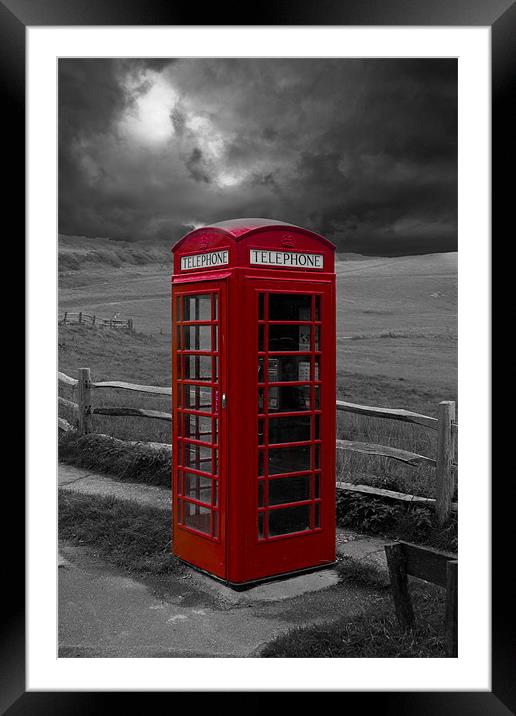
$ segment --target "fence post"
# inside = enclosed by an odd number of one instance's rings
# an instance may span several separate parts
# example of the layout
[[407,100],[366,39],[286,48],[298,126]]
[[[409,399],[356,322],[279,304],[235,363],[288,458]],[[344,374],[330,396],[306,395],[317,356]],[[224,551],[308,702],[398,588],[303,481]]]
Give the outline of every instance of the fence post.
[[458,624],[457,620],[458,612],[458,563],[455,559],[447,562],[447,583],[446,606],[446,616],[445,620],[446,626],[446,643],[447,657],[458,657]]
[[454,487],[454,474],[453,467],[455,436],[452,426],[455,419],[455,401],[442,401],[439,405],[437,446],[436,469],[436,509],[437,519],[440,526],[444,525],[450,517]]
[[405,630],[414,627],[414,614],[408,588],[408,583],[405,553],[402,545],[398,544],[388,544],[384,546],[389,571],[392,593],[396,614],[400,627]]
[[128,327],[130,331],[133,331],[133,320],[134,319],[130,318],[128,320]]
[[96,317],[97,316],[93,315],[92,320],[92,324],[95,325]]
[[66,324],[67,318],[67,311],[64,312],[63,324]]
[[91,383],[90,368],[80,368],[78,372],[78,385],[79,425],[79,433],[83,435],[91,432],[92,423],[91,406]]
[[79,317],[78,321],[80,325],[82,322],[82,312],[79,312]]

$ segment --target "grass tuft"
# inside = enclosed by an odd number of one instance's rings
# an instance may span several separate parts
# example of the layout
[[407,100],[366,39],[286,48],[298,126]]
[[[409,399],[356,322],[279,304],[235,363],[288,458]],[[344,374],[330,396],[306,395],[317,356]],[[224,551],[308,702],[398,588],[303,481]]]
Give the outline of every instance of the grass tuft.
[[348,492],[340,490],[337,494],[337,524],[341,527],[353,528],[363,532],[378,535],[392,539],[399,539],[424,545],[451,552],[456,552],[458,544],[457,521],[457,515],[453,514],[448,524],[442,527],[437,524],[435,514],[432,508],[428,508],[408,503],[403,503],[384,498],[357,493]]
[[352,585],[363,588],[372,589],[379,592],[384,591],[389,588],[388,579],[384,570],[373,562],[369,561],[365,561],[347,556],[343,557],[338,557],[336,568],[340,578],[348,585]]
[[154,449],[143,443],[131,444],[105,435],[91,434],[81,436],[71,431],[59,436],[59,458],[62,462],[108,474],[122,481],[133,482],[170,487],[171,483],[172,459],[170,450],[165,449]]
[[97,553],[111,563],[127,572],[151,575],[159,575],[172,573],[178,569],[178,564],[171,552],[171,519],[170,512],[119,500],[112,497],[96,497],[71,493],[65,490],[59,490],[59,539],[70,541],[74,544],[94,547]]

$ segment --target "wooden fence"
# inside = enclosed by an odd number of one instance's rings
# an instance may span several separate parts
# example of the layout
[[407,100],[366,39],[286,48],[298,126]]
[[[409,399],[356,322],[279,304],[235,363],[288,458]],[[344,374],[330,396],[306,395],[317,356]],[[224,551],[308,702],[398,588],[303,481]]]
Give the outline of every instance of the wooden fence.
[[[456,437],[458,427],[455,421],[455,401],[444,401],[439,404],[439,412],[436,418],[401,409],[390,409],[356,404],[337,400],[336,405],[337,410],[355,414],[415,424],[437,432],[437,448],[435,457],[430,457],[389,446],[340,439],[336,440],[338,449],[383,457],[399,461],[410,466],[430,465],[436,470],[435,498],[407,494],[365,485],[337,482],[339,489],[395,499],[434,507],[439,524],[443,525],[449,518],[452,511],[457,511],[457,504],[452,502],[455,486],[456,465],[454,461]],[[77,380],[59,371],[58,382],[77,389],[78,403],[59,397],[57,402],[77,412],[79,434],[92,433],[92,416],[96,414],[110,416],[128,416],[157,419],[172,422],[171,413],[132,407],[94,407],[91,393],[99,389],[114,388],[160,395],[172,396],[171,387],[141,385],[120,381],[92,382],[90,368],[80,368]],[[59,418],[59,427],[64,430],[72,428],[66,420]]]
[[90,314],[85,312],[73,312],[65,311],[64,313],[58,316],[58,324],[64,325],[69,324],[85,324],[96,325],[101,327],[122,328],[127,328],[132,331],[134,331],[134,322],[132,318],[124,320],[113,318],[106,319],[99,317],[94,314]]
[[442,552],[401,541],[393,544],[384,545],[396,615],[401,628],[405,630],[414,628],[415,619],[409,590],[408,575],[439,585],[446,590],[445,628],[447,657],[458,657],[458,632],[457,628],[458,600],[458,561],[454,555]]

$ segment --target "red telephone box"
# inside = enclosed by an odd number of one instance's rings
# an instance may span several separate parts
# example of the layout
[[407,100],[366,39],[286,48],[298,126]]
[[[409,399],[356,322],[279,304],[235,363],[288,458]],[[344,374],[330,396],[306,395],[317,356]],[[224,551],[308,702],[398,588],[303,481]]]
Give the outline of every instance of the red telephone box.
[[176,556],[237,588],[259,580],[327,566],[335,562],[336,534],[335,505],[336,401],[334,244],[311,231],[281,222],[263,219],[238,219],[218,223],[189,232],[174,247],[174,274],[172,278],[173,362],[172,366],[173,436],[173,551]]

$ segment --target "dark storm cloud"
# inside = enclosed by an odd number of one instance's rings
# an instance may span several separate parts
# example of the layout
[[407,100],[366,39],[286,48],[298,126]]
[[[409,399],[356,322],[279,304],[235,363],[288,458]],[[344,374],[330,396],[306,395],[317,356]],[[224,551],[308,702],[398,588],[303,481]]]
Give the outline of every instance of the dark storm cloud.
[[61,60],[59,64],[60,232],[134,240],[159,239],[172,243],[191,226],[239,216],[265,216],[304,225],[330,237],[341,251],[384,254],[455,250],[457,229],[457,76],[455,60],[184,60],[171,61],[155,60]]

